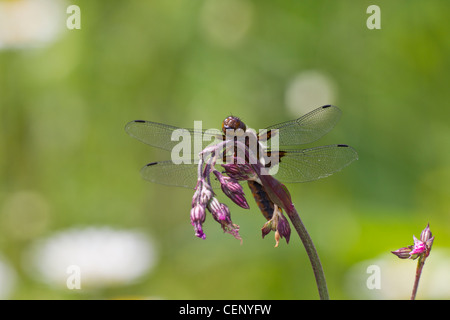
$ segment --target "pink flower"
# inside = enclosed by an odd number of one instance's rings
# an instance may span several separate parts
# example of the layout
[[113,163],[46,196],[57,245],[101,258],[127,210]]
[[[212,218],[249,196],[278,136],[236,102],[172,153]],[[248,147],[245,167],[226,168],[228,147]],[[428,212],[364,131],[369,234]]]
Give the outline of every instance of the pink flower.
[[430,253],[431,249],[434,239],[431,232],[428,224],[426,228],[422,231],[420,239],[418,239],[413,235],[414,244],[406,247],[403,247],[397,250],[391,252],[401,259],[411,259],[415,260],[419,257],[427,258]]
[[414,235],[413,237],[414,241],[414,245],[412,251],[408,254],[411,256],[415,255],[416,254],[418,255],[422,253],[426,250],[426,244],[420,240],[418,240]]

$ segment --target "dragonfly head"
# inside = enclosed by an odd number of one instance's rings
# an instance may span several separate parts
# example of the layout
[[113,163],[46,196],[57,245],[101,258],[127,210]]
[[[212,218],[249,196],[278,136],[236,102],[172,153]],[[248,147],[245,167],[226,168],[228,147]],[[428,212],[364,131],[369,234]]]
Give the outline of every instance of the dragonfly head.
[[246,131],[246,126],[239,118],[232,116],[230,116],[223,120],[222,126],[222,130],[225,135],[226,133],[226,131],[229,130],[236,130],[241,129],[242,131]]

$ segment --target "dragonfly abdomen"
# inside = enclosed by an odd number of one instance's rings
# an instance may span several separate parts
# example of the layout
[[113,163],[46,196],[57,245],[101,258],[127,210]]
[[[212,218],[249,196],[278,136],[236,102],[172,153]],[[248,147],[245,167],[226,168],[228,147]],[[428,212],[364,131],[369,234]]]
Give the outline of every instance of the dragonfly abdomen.
[[259,208],[266,219],[269,220],[272,218],[274,210],[274,204],[270,199],[263,186],[257,182],[249,180],[248,185],[250,189]]

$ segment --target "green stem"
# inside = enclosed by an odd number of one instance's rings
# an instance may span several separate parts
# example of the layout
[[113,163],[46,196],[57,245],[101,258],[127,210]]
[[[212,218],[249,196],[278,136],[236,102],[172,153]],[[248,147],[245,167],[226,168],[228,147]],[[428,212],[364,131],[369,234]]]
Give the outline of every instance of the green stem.
[[415,300],[415,299],[417,292],[420,279],[425,261],[425,258],[421,257],[419,257],[417,266],[416,271],[415,280],[411,297],[411,300]]
[[308,256],[310,260],[315,277],[318,290],[319,294],[321,300],[329,300],[329,296],[326,282],[325,277],[321,263],[316,249],[311,238],[297,212],[295,209],[290,212],[287,212],[288,215],[303,244],[306,250]]
[[316,280],[320,298],[322,300],[329,300],[329,296],[326,283],[324,272],[316,249],[311,238],[308,233],[293,204],[288,190],[284,185],[270,175],[264,174],[259,174],[263,168],[260,164],[256,165],[252,165],[254,170],[258,173],[258,177],[266,192],[272,202],[285,210],[305,247],[306,251],[311,263]]

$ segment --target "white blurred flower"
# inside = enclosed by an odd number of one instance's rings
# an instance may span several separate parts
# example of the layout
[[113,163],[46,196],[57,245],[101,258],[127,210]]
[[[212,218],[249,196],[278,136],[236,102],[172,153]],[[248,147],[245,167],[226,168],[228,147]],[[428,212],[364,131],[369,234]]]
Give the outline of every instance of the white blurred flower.
[[47,239],[43,239],[34,244],[27,253],[24,260],[27,268],[35,278],[51,284],[69,287],[68,280],[75,272],[79,271],[81,288],[98,288],[116,285],[125,285],[130,283],[149,272],[155,264],[156,257],[154,245],[147,236],[142,233],[135,231],[115,230],[107,227],[99,228],[92,227],[83,229],[71,229],[57,233]]
[[315,70],[309,70],[300,73],[294,77],[288,85],[285,94],[285,99],[288,110],[295,116],[301,114],[305,114],[320,106],[336,103],[336,86],[332,78],[322,72]]
[[[356,299],[382,299],[386,300],[405,299],[410,299],[411,294],[413,287],[417,263],[410,260],[400,260],[395,257],[390,252],[376,259],[363,261],[353,266],[348,272],[346,277],[345,288],[350,297]],[[417,299],[450,299],[450,250],[438,249],[433,249],[424,266],[417,294]],[[379,288],[370,288],[371,278],[373,276],[379,276]],[[372,270],[379,270],[379,274],[377,275]],[[368,268],[376,265],[376,269]],[[366,284],[369,280],[369,286]]]
[[0,1],[0,49],[5,48],[19,48],[40,46],[48,43],[54,40],[60,32],[66,29],[65,18],[66,11],[64,5],[66,1],[42,0],[16,0],[14,1]]
[[207,37],[212,43],[225,47],[232,47],[240,43],[245,38],[252,23],[253,17],[253,7],[251,2],[244,0],[209,0],[205,2],[201,12],[201,25]]
[[0,257],[0,299],[8,299],[10,296],[14,288],[16,280],[16,274],[14,271],[5,260]]

